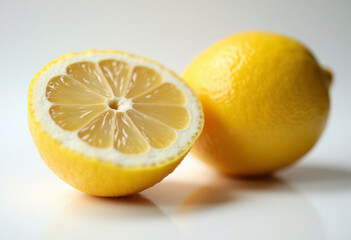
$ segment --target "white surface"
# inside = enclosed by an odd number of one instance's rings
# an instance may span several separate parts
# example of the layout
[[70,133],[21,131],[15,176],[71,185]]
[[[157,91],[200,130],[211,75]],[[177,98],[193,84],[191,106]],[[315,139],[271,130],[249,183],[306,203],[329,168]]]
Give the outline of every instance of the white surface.
[[[0,78],[2,84],[0,88],[0,148],[2,155],[0,161],[0,239],[95,239],[104,237],[108,239],[165,239],[165,237],[177,239],[287,239],[346,240],[351,239],[351,159],[350,141],[351,133],[350,120],[351,62],[350,1],[138,1],[12,1],[0,0]],[[334,71],[335,81],[332,90],[332,108],[330,120],[320,142],[297,166],[279,173],[274,180],[246,181],[223,178],[205,166],[188,157],[178,169],[161,183],[133,197],[113,200],[90,197],[78,192],[58,179],[44,164],[33,145],[26,123],[26,94],[29,83],[34,74],[50,61],[70,51],[81,51],[89,48],[118,49],[131,52],[157,60],[179,73],[193,57],[213,42],[232,33],[250,29],[259,29],[281,32],[297,38],[308,45],[322,63],[330,67]]]

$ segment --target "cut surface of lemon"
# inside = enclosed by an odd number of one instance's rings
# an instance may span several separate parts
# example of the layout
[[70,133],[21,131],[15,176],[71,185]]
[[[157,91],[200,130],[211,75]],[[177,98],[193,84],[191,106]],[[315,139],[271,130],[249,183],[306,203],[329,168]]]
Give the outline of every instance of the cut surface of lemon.
[[[173,170],[189,150],[201,131],[203,124],[203,115],[201,105],[194,94],[178,76],[156,62],[119,51],[101,50],[89,50],[84,52],[67,54],[44,67],[33,79],[29,89],[28,111],[29,115],[29,126],[35,143],[44,161],[58,176],[78,189],[94,195],[111,196],[125,195],[139,191],[159,181]],[[101,170],[102,166],[116,170],[109,176]],[[108,182],[102,182],[108,178]]]

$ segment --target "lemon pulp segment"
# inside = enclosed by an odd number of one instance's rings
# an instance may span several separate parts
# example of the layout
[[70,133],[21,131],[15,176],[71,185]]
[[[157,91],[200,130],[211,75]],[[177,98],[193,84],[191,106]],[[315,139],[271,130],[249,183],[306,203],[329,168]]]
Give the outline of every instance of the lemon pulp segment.
[[113,148],[120,152],[128,154],[140,154],[148,151],[150,147],[161,149],[170,146],[177,138],[177,129],[185,129],[190,121],[190,114],[184,106],[187,101],[185,94],[172,83],[165,82],[162,76],[154,70],[145,66],[132,66],[124,61],[105,59],[97,63],[86,61],[73,63],[67,66],[65,75],[52,76],[46,87],[45,97],[53,104],[48,111],[52,119],[58,126],[67,131],[76,132],[81,141],[98,148]]

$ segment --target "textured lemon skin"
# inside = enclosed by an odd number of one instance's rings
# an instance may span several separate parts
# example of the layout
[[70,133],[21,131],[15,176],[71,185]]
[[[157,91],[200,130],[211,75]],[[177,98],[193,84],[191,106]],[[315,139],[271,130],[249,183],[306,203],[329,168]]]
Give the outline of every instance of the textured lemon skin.
[[[152,186],[160,181],[174,170],[187,154],[202,130],[203,126],[203,114],[200,102],[201,122],[198,131],[181,153],[171,159],[165,159],[164,163],[151,166],[129,167],[120,166],[110,161],[103,160],[87,156],[82,153],[75,152],[65,147],[59,142],[42,129],[41,125],[36,119],[32,104],[33,86],[42,72],[47,70],[50,66],[63,59],[73,55],[76,53],[70,53],[61,57],[50,63],[34,76],[30,84],[28,94],[28,124],[32,137],[41,157],[49,168],[61,179],[75,188],[81,191],[91,195],[107,197],[114,197],[127,195],[136,193]],[[115,50],[88,50],[83,53],[97,52],[108,53],[120,53],[131,56],[138,57],[133,55]],[[159,65],[157,62],[151,61],[155,64]],[[170,72],[175,75],[171,70],[167,69]],[[152,60],[145,59],[147,62]]]
[[287,37],[273,33],[257,32],[245,32],[228,37],[210,47],[197,57],[186,69],[183,75],[184,80],[191,86],[202,102],[205,115],[205,126],[201,135],[191,151],[194,155],[226,174],[247,176],[268,174],[276,170],[291,164],[308,152],[314,145],[324,129],[329,111],[329,101],[328,88],[331,78],[330,72],[324,72],[308,49],[298,42]]

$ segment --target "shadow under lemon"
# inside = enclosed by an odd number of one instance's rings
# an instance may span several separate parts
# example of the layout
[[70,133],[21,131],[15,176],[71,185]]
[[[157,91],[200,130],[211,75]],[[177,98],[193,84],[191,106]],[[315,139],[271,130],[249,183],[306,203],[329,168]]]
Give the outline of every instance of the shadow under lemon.
[[182,238],[176,226],[153,202],[139,194],[132,195],[127,197],[117,198],[102,198],[90,196],[82,193],[81,195],[68,204],[50,223],[40,239],[48,239],[52,240],[59,239],[63,239],[67,240],[74,239],[83,239],[85,240],[94,239],[177,239]]
[[298,189],[305,190],[311,192],[328,192],[331,194],[336,191],[346,191],[351,189],[351,169],[345,168],[341,168],[341,166],[327,166],[309,165],[304,166],[300,166],[293,168],[287,169],[277,174],[279,176],[286,181],[288,181],[300,188]]
[[[342,191],[351,188],[351,172],[345,169],[316,166],[299,166],[283,172],[274,177],[255,179],[236,179],[220,175],[213,171],[204,172],[195,170],[187,179],[169,178],[142,193],[122,198],[98,198],[83,194],[76,198],[63,209],[51,222],[44,233],[41,239],[93,239],[107,237],[134,239],[142,238],[147,239],[212,239],[216,238],[225,239],[296,239],[321,240],[325,239],[325,234],[320,220],[314,208],[303,195],[304,190],[311,191]],[[206,178],[205,183],[199,183],[196,178]],[[303,191],[298,191],[296,186]]]
[[173,217],[183,234],[189,239],[212,239],[216,238],[225,239],[268,239],[273,240],[277,239],[292,240],[298,239],[319,240],[326,239],[325,232],[318,214],[312,205],[294,185],[299,183],[303,189],[318,191],[342,191],[351,188],[351,172],[344,169],[331,168],[316,166],[300,166],[292,169],[278,177],[270,177],[258,179],[235,179],[220,175],[212,175],[209,184],[197,189],[181,203]]

